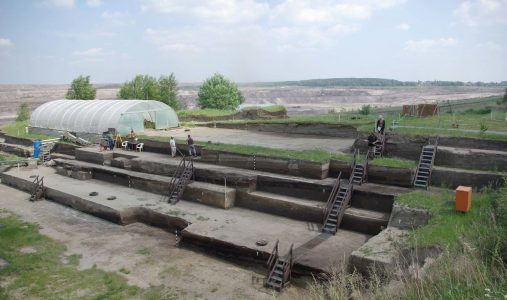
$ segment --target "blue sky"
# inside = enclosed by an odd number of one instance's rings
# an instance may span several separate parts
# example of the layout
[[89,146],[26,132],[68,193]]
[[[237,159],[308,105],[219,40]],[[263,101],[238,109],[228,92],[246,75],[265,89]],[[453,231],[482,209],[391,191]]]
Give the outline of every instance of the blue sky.
[[80,74],[90,75],[93,83],[117,83],[126,81],[138,74],[162,75],[174,72],[179,82],[199,82],[217,71],[238,82],[292,80],[337,77],[373,77],[416,80],[507,81],[507,0],[469,0],[465,1],[407,0],[278,0],[274,1],[188,0],[50,0],[30,1],[0,0],[0,83],[67,83]]

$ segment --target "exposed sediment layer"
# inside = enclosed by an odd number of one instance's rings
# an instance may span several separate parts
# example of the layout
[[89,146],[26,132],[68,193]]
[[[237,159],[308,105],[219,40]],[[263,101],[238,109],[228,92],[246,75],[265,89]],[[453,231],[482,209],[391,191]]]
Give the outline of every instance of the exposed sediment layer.
[[[201,248],[212,249],[225,255],[237,258],[245,258],[264,263],[268,256],[276,240],[280,240],[280,253],[285,253],[292,243],[301,259],[296,261],[295,272],[328,272],[337,267],[346,260],[352,251],[358,248],[372,236],[340,229],[338,234],[314,243],[308,243],[321,235],[318,224],[294,220],[239,208],[227,210],[205,206],[196,203],[181,201],[175,206],[169,205],[158,195],[91,179],[84,186],[81,181],[59,175],[51,168],[42,167],[34,170],[12,170],[2,175],[2,183],[28,191],[31,185],[31,176],[36,174],[44,176],[47,189],[47,198],[119,224],[124,224],[137,221],[171,230],[181,230],[183,244],[188,243]],[[261,239],[268,241],[268,246],[258,246],[255,242]],[[89,191],[100,191],[98,196],[90,196]],[[110,201],[105,198],[114,194],[118,199]],[[325,251],[321,249],[333,249],[333,251]]]

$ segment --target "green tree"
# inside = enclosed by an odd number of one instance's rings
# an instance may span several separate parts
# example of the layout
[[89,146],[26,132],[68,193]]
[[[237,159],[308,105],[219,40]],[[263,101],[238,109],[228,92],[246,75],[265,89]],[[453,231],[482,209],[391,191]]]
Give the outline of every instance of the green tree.
[[156,78],[148,75],[137,75],[132,81],[126,82],[122,85],[118,94],[119,99],[129,99],[152,100],[158,100],[160,97],[160,90]]
[[72,81],[71,86],[68,90],[66,94],[66,99],[79,99],[86,100],[95,99],[96,94],[96,90],[90,83],[90,76],[83,76],[81,75]]
[[19,121],[17,122],[28,120],[30,116],[30,111],[29,107],[27,103],[21,103],[19,107],[17,112],[17,116],[16,121]]
[[159,91],[160,91],[158,100],[172,107],[173,109],[178,110],[179,108],[179,104],[177,100],[178,83],[173,73],[168,76],[161,76],[158,81]]
[[369,115],[371,111],[371,106],[369,105],[363,105],[359,111],[360,114],[365,115]]
[[222,74],[215,73],[214,75],[205,80],[199,89],[197,101],[201,109],[211,108],[214,109],[223,109],[232,110],[237,108],[244,100],[244,99],[236,84],[225,78]]

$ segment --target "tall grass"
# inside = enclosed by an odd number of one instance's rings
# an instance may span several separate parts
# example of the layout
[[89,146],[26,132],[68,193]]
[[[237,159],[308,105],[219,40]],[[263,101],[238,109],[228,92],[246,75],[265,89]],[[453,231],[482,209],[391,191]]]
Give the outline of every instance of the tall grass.
[[507,299],[507,185],[497,190],[487,189],[475,194],[471,212],[465,214],[453,212],[452,194],[442,192],[431,196],[424,192],[417,192],[396,201],[412,206],[430,209],[434,216],[430,224],[414,231],[411,239],[398,245],[401,254],[403,248],[412,247],[420,248],[424,245],[438,245],[444,251],[438,259],[424,270],[424,276],[416,276],[407,269],[402,269],[396,274],[390,274],[387,281],[381,281],[379,276],[373,272],[372,277],[359,279],[357,274],[351,274],[342,270],[332,275],[328,281],[316,281],[301,299],[468,299]]

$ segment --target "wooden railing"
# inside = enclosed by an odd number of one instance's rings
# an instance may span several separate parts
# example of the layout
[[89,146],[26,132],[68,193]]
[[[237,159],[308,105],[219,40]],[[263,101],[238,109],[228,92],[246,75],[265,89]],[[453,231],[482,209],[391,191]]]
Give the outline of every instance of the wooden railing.
[[323,224],[326,224],[328,218],[332,208],[336,201],[336,195],[338,192],[340,187],[341,175],[342,173],[340,172],[336,180],[334,185],[323,212],[324,217],[323,218]]
[[270,279],[273,274],[275,267],[276,262],[278,258],[278,250],[279,240],[277,240],[269,258],[267,264],[268,268],[268,272],[267,276],[268,280]]
[[362,182],[366,182],[367,180],[368,168],[369,162],[370,150],[368,150],[365,159],[365,161],[363,169],[363,175]]

